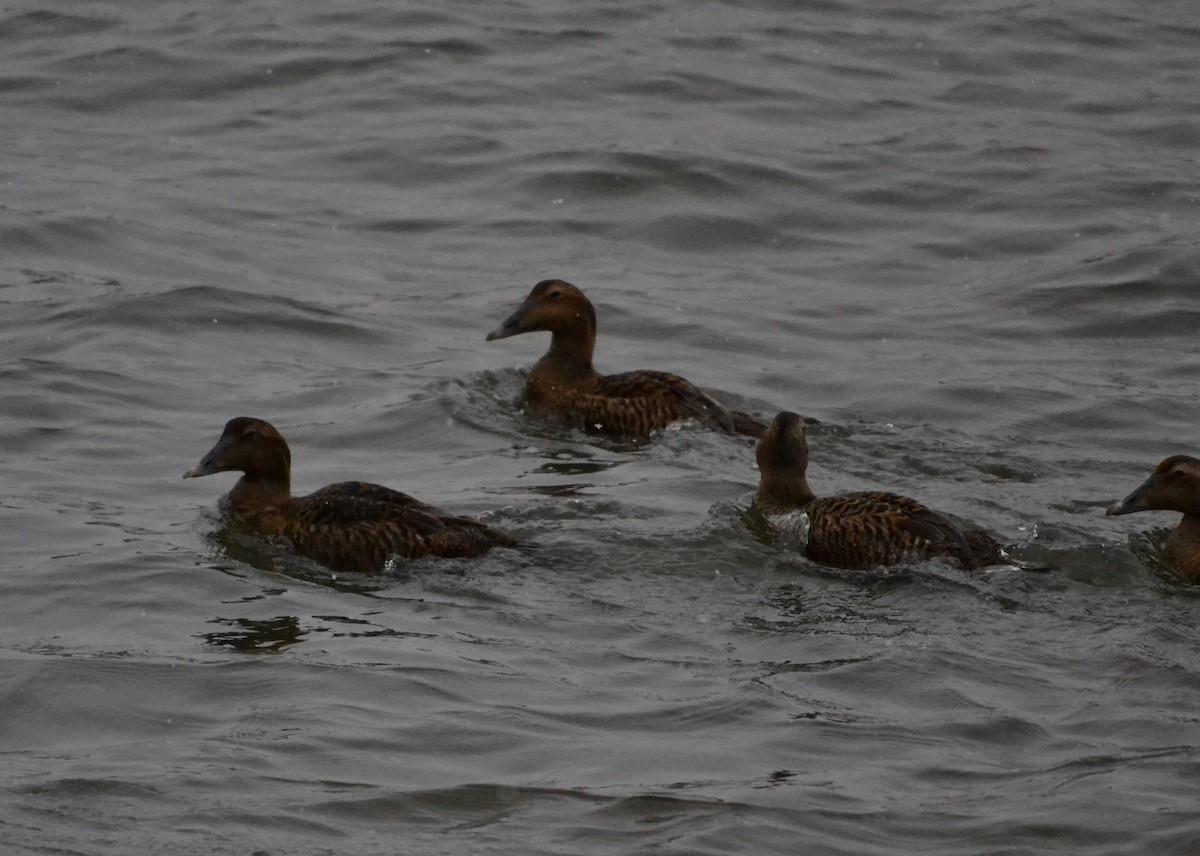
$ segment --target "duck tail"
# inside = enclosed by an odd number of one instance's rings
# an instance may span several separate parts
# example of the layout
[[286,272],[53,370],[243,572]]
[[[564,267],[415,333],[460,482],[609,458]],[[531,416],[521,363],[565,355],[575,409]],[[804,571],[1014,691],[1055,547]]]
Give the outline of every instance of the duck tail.
[[760,437],[767,429],[768,425],[750,414],[741,411],[729,410],[734,432],[743,435],[756,438]]
[[996,565],[1009,563],[1009,561],[1004,555],[1001,546],[997,540],[989,534],[980,530],[969,530],[963,532],[969,552],[969,567],[975,569]]

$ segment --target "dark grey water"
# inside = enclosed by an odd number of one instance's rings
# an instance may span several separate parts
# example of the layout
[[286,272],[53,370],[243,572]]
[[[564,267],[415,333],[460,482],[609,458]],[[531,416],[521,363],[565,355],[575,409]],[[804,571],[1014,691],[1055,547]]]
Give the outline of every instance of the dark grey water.
[[[855,854],[1194,853],[1199,839],[1200,684],[1196,593],[1161,574],[1152,553],[1169,515],[1102,516],[1168,452],[1197,452],[1200,303],[1200,21],[1192,4],[527,3],[210,3],[8,4],[0,8],[0,218],[3,386],[0,611],[0,833],[5,853],[772,853]],[[520,373],[546,346],[536,335],[487,345],[482,338],[543,276],[567,277],[592,295],[600,314],[599,368],[676,370],[733,404],[765,414],[791,408],[823,420],[812,432],[816,489],[894,488],[989,527],[1044,573],[1003,570],[971,577],[933,563],[888,574],[832,575],[759,542],[742,517],[756,477],[748,441],[680,429],[638,448],[546,428],[519,412]],[[416,562],[378,577],[343,575],[216,535],[215,501],[234,479],[180,480],[234,414],[267,417],[291,440],[297,490],[364,477],[487,519],[541,548],[452,563]]]

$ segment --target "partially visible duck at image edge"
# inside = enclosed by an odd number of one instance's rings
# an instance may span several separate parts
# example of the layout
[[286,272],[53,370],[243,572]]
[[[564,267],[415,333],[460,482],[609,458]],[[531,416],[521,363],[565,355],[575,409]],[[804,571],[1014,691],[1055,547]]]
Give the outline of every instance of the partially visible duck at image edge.
[[262,420],[240,416],[229,421],[216,445],[183,478],[191,478],[233,470],[244,474],[219,504],[223,513],[261,537],[284,536],[299,554],[338,570],[368,572],[381,570],[391,556],[409,558],[421,556],[464,557],[479,555],[496,546],[515,546],[516,541],[470,517],[452,515],[403,493],[375,484],[353,481],[329,485],[306,496],[292,496],[290,485],[291,456],[289,447],[276,428]]
[[592,365],[598,323],[593,305],[577,287],[561,280],[550,279],[537,283],[519,308],[486,338],[491,341],[534,331],[551,332],[550,348],[529,371],[525,398],[532,409],[588,431],[624,436],[644,436],[678,421],[692,420],[715,429],[758,437],[766,426],[748,414],[728,410],[682,377],[661,371],[638,370],[612,375],[600,375]]
[[1200,460],[1186,455],[1175,455],[1167,458],[1160,463],[1146,481],[1124,499],[1108,508],[1105,515],[1114,516],[1146,511],[1172,511],[1182,513],[1183,517],[1167,538],[1162,556],[1174,571],[1193,582],[1200,578]]
[[987,533],[968,529],[911,498],[887,492],[860,492],[817,499],[807,483],[808,447],[804,423],[795,413],[783,412],[776,416],[757,444],[756,455],[761,478],[753,506],[765,518],[783,547],[795,549],[814,562],[845,569],[864,569],[912,562],[942,556],[970,570],[1005,562],[998,543]]

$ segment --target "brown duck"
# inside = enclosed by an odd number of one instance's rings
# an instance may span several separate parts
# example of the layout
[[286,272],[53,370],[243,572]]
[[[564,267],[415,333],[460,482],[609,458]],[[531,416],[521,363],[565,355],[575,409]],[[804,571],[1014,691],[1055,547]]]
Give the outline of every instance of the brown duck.
[[285,536],[297,552],[333,568],[356,571],[379,571],[391,555],[408,558],[426,555],[461,557],[478,555],[495,546],[515,546],[515,541],[469,517],[452,515],[395,490],[362,481],[332,484],[304,497],[292,496],[290,488],[290,449],[273,425],[258,419],[239,417],[229,421],[216,445],[183,478],[192,478],[224,471],[238,471],[244,474],[221,502],[222,512],[260,536]]
[[910,498],[886,492],[862,492],[817,499],[807,483],[808,445],[803,421],[794,413],[784,412],[777,415],[758,442],[756,454],[761,480],[753,503],[780,537],[781,544],[801,551],[807,558],[822,564],[849,569],[862,569],[911,562],[934,557],[946,557],[971,570],[1004,561],[998,544],[986,533],[967,530],[947,517]]
[[515,312],[486,338],[491,341],[533,331],[549,331],[552,336],[549,350],[529,371],[525,395],[532,409],[588,431],[623,436],[644,436],[678,421],[691,420],[722,431],[759,436],[766,426],[746,413],[728,410],[682,377],[660,371],[638,370],[612,375],[600,375],[592,365],[598,323],[593,305],[578,288],[566,282],[552,279],[539,282]]
[[1183,517],[1168,537],[1164,549],[1164,559],[1178,573],[1193,581],[1200,579],[1200,460],[1186,455],[1175,455],[1162,461],[1146,481],[1123,500],[1108,508],[1106,514],[1112,516],[1153,510],[1182,512]]

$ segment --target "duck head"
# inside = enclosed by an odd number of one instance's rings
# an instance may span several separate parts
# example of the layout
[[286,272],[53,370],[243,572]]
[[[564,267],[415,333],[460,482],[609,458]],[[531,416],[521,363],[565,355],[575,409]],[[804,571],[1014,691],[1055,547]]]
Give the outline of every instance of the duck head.
[[757,495],[760,503],[772,505],[787,505],[802,506],[815,498],[805,479],[809,455],[804,421],[798,414],[786,411],[777,414],[759,440],[756,449],[756,458],[760,472],[760,483]]
[[240,471],[250,480],[280,480],[286,483],[289,479],[291,458],[289,447],[275,427],[263,420],[246,417],[237,417],[228,422],[215,446],[192,468],[183,474],[184,478],[199,477],[225,471]]
[[556,335],[563,334],[594,338],[596,329],[596,314],[593,306],[586,296],[575,286],[562,280],[550,279],[537,283],[524,301],[509,318],[487,336],[487,342],[535,331],[548,331]]
[[761,471],[776,473],[791,472],[803,477],[806,471],[808,460],[808,447],[804,422],[798,414],[786,411],[777,414],[759,440],[756,449],[756,459]]
[[1162,461],[1147,480],[1123,500],[1109,507],[1106,512],[1107,517],[1152,510],[1176,511],[1186,514],[1200,514],[1200,460],[1186,455],[1175,455]]

